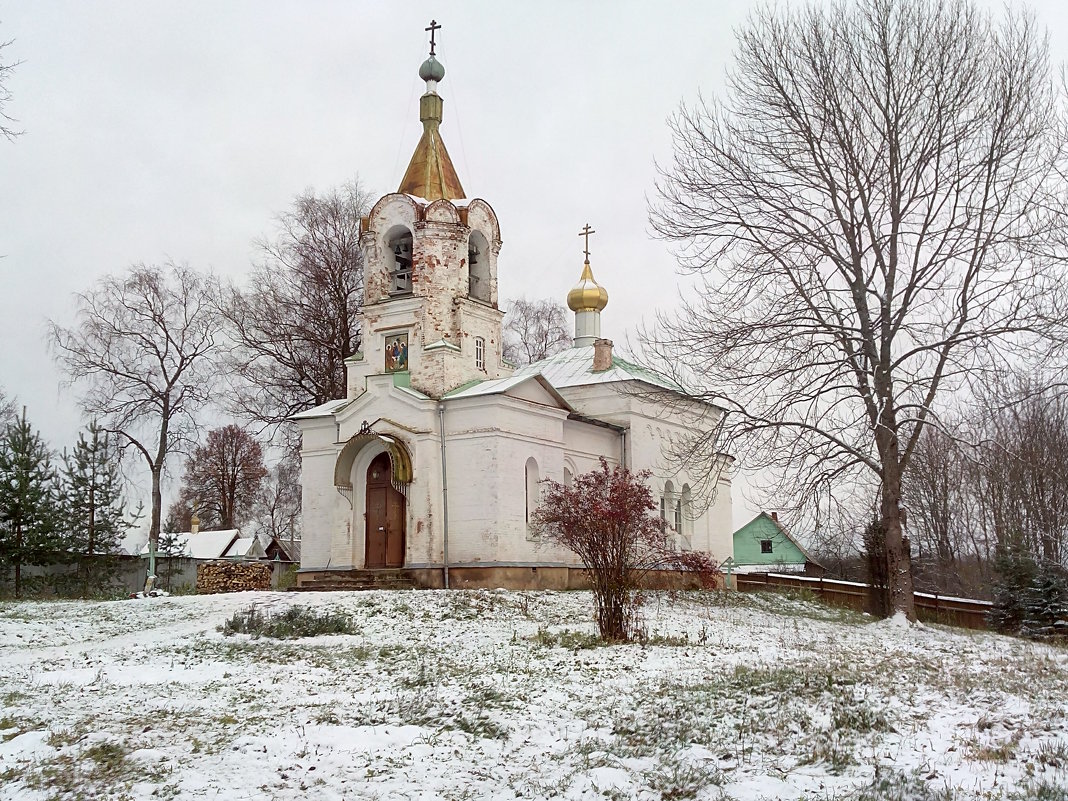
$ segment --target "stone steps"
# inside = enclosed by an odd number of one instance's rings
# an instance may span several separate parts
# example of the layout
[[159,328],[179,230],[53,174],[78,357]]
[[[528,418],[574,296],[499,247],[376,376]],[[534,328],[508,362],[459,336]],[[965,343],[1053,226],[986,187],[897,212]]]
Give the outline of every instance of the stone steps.
[[317,574],[300,582],[299,586],[290,587],[290,591],[348,591],[416,589],[415,582],[402,570],[388,569],[380,570],[330,571]]

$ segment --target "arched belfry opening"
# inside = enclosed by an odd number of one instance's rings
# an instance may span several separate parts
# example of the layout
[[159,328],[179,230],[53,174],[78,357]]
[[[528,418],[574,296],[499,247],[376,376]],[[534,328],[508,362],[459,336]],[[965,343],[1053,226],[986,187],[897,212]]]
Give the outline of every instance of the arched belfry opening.
[[407,295],[412,293],[413,289],[412,279],[413,259],[413,236],[411,231],[403,226],[395,226],[386,234],[386,247],[388,251],[387,264],[389,271],[388,292],[390,296]]
[[489,243],[483,234],[476,230],[471,233],[469,238],[468,253],[469,297],[484,303],[490,303],[492,299]]

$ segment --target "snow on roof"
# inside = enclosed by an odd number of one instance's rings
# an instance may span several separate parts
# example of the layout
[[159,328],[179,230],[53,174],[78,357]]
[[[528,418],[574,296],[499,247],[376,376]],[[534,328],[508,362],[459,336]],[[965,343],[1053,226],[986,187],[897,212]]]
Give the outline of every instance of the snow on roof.
[[[806,566],[804,563],[793,564],[781,563],[750,564],[748,563],[735,563],[731,568],[731,572],[735,574],[763,573],[784,574],[789,574],[800,573],[804,571]],[[791,578],[804,578],[792,574]]]
[[682,386],[665,377],[613,355],[611,367],[605,371],[593,372],[593,346],[574,346],[542,360],[523,367],[516,372],[515,377],[526,376],[540,373],[555,387],[560,388],[630,381],[638,381],[678,392],[686,392]]
[[255,550],[256,537],[237,537],[233,542],[223,556],[229,558],[236,558],[248,556],[250,552]]
[[517,374],[507,378],[481,381],[468,383],[446,393],[444,397],[450,399],[467,398],[504,393],[528,381],[534,380],[543,386],[563,408],[569,411],[573,411],[572,407],[557,391],[550,381],[538,372],[531,374]]
[[295,414],[290,417],[291,420],[316,418],[330,416],[340,411],[346,405],[350,402],[350,399],[341,399],[327,402]]
[[[231,546],[239,537],[241,532],[236,529],[213,531],[204,531],[193,534],[189,532],[176,533],[175,555],[195,559],[216,559],[224,557]],[[149,554],[147,542],[140,552],[143,556]]]
[[394,385],[394,389],[402,393],[407,394],[419,399],[424,400],[428,399],[431,397],[411,387],[400,386]]

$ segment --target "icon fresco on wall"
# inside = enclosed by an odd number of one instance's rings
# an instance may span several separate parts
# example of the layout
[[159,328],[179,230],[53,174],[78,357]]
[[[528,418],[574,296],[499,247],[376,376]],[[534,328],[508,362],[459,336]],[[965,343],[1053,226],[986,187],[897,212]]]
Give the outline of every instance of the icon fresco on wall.
[[386,340],[385,355],[385,368],[386,372],[396,372],[408,370],[408,333],[389,336]]

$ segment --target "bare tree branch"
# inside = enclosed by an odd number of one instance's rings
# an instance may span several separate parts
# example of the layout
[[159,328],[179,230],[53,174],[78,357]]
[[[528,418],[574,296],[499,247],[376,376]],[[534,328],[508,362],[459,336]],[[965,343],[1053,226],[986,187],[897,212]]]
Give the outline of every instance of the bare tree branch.
[[0,42],[0,135],[10,141],[21,135],[23,131],[16,129],[12,124],[18,122],[6,112],[6,108],[12,97],[8,84],[17,67],[22,63],[21,61],[5,62],[3,56],[3,50],[13,44],[14,39]]
[[558,353],[571,345],[572,339],[568,329],[566,312],[561,304],[551,299],[529,300],[520,297],[509,304],[504,322],[504,358],[516,366],[527,365]]
[[229,354],[227,374],[233,377],[229,411],[274,432],[297,412],[346,395],[345,360],[360,349],[359,313],[363,303],[363,258],[359,243],[361,217],[368,212],[368,195],[356,181],[320,196],[311,191],[297,197],[291,210],[279,216],[276,238],[260,242],[264,260],[254,268],[245,288],[230,286],[218,289],[219,306],[235,343]]

